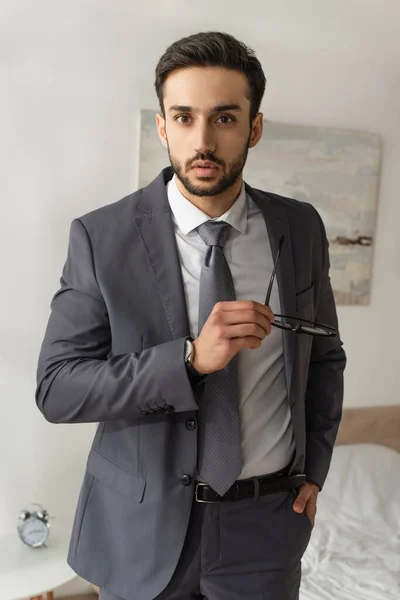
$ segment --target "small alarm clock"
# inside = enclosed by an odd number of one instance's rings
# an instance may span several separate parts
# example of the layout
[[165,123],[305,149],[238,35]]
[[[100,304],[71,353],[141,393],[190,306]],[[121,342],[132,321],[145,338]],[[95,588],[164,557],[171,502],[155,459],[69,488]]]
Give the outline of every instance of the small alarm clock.
[[32,503],[31,507],[34,505],[39,507],[38,511],[21,510],[17,520],[17,529],[20,537],[23,543],[31,547],[39,547],[45,545],[49,535],[50,526],[48,513],[39,503]]

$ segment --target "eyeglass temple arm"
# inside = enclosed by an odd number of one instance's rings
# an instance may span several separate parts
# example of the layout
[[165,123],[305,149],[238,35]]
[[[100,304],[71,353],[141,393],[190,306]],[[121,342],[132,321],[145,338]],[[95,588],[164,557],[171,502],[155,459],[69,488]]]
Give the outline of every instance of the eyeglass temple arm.
[[265,301],[265,305],[269,306],[270,297],[274,280],[277,266],[280,256],[281,251],[284,241],[284,235],[282,235],[279,241],[278,249],[274,265],[269,284]]

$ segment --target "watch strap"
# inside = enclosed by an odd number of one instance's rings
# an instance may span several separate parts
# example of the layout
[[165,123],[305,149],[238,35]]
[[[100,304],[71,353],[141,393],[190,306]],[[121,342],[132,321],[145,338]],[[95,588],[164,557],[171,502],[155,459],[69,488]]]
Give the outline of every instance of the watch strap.
[[[189,378],[190,382],[194,384],[200,384],[206,379],[207,375],[208,374],[203,374],[198,372],[189,361],[185,360],[185,365]],[[193,343],[195,339],[190,336],[189,335],[186,339]]]

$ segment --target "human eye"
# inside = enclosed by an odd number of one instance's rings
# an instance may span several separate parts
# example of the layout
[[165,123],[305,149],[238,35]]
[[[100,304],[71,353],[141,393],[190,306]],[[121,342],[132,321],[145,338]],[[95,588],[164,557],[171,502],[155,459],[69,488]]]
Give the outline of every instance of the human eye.
[[[224,119],[225,120],[222,124],[226,125],[229,124],[230,124],[236,120],[232,115],[224,114],[225,115],[221,115],[218,120]],[[229,121],[226,121],[226,119],[229,119]]]
[[186,114],[180,114],[175,117],[175,121],[180,122],[178,123],[184,124],[184,125],[188,123],[188,121],[179,121],[179,119],[185,119],[189,120],[189,116]]

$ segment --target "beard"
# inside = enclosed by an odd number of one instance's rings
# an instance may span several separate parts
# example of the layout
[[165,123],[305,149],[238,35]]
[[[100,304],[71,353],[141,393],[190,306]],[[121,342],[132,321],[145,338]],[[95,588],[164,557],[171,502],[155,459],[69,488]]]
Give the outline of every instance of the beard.
[[[208,197],[220,195],[234,185],[240,176],[246,163],[249,147],[250,134],[243,150],[237,158],[228,165],[222,164],[220,160],[215,159],[211,153],[204,153],[193,159],[190,163],[191,165],[196,161],[200,160],[205,161],[211,161],[217,165],[222,166],[225,170],[219,180],[208,186],[194,183],[186,173],[183,165],[172,156],[169,145],[168,146],[168,153],[171,166],[176,176],[190,195],[201,197]],[[210,181],[210,178],[204,176],[203,181]]]

